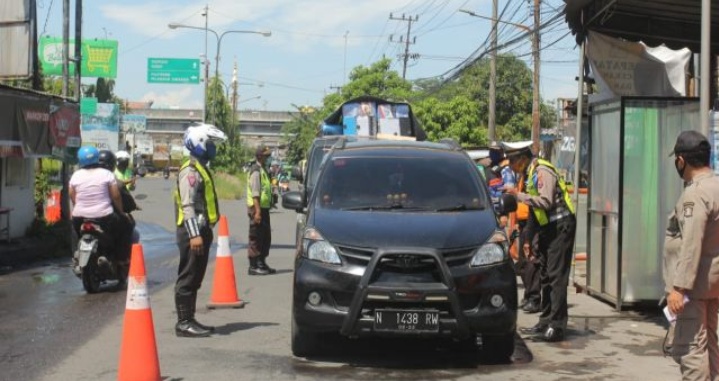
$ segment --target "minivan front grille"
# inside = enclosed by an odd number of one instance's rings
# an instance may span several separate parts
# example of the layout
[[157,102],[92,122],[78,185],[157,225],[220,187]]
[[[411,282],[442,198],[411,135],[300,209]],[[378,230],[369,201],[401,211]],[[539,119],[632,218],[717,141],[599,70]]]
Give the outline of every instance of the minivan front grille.
[[[362,247],[357,247],[341,245],[337,247],[341,256],[342,256],[350,263],[358,265],[367,265],[376,251],[375,249]],[[442,249],[438,251],[443,255],[449,266],[454,266],[470,260],[477,247],[467,247],[465,248]]]

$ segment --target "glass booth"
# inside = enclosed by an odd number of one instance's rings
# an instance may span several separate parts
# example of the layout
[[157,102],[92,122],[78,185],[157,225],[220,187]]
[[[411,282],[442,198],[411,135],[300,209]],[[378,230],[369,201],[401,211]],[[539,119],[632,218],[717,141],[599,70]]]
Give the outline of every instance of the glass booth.
[[700,130],[699,98],[669,98],[623,97],[618,99],[590,105],[590,182],[587,213],[587,292],[614,305],[618,310],[625,306],[648,302],[655,303],[663,297],[662,254],[667,218],[682,190],[682,184],[674,168],[674,158],[670,157],[677,135],[684,130]]

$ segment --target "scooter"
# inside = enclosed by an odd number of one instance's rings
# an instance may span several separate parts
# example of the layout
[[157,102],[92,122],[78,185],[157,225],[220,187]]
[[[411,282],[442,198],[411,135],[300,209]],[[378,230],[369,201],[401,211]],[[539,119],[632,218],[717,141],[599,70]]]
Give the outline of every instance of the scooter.
[[170,171],[169,167],[166,166],[163,170],[163,175],[164,179],[168,179],[170,175]]
[[[126,284],[129,270],[129,263],[121,263],[115,260],[111,252],[111,248],[116,245],[112,236],[102,228],[96,220],[86,219],[82,224],[80,230],[81,237],[78,243],[78,247],[73,256],[73,271],[82,281],[83,287],[88,294],[97,293],[106,281],[118,281],[118,288]],[[134,244],[139,242],[139,234],[135,228],[132,238]]]

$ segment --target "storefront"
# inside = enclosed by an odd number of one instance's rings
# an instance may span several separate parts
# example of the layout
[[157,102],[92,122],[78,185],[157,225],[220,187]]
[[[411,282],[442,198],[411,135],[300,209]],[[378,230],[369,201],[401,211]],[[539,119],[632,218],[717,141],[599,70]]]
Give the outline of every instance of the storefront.
[[11,209],[7,218],[0,218],[0,232],[9,225],[9,238],[22,237],[34,218],[35,158],[52,157],[71,163],[74,158],[74,153],[80,144],[79,106],[75,103],[69,102],[61,98],[27,90],[23,90],[0,85],[0,210]]

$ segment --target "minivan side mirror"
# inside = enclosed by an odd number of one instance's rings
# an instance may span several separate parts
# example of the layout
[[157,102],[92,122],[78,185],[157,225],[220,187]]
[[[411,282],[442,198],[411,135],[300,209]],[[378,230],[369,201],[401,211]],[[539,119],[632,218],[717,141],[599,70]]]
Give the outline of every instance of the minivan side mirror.
[[297,180],[299,183],[303,183],[303,174],[301,168],[298,166],[294,166],[292,167],[292,171],[291,173],[293,178]]
[[298,191],[292,191],[282,194],[282,207],[286,209],[294,210],[299,212],[305,207],[304,203],[302,193]]
[[506,215],[516,211],[518,206],[517,203],[517,199],[514,195],[505,193],[500,197],[499,202],[498,213],[501,215]]

